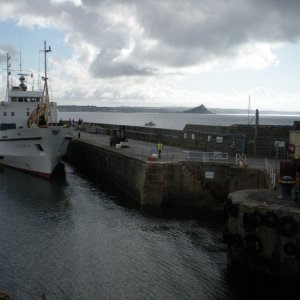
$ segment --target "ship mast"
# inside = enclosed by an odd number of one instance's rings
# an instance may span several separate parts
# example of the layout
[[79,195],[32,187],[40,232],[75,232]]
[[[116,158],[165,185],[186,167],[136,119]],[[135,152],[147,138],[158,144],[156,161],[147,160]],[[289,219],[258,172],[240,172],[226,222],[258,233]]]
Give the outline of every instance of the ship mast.
[[[47,52],[51,52],[51,48],[46,46],[46,41],[44,41],[44,49],[39,51],[45,52],[44,53],[44,71],[45,73],[43,78],[42,76],[42,80],[44,80],[44,84],[43,95],[41,103],[37,105],[36,109],[32,112],[28,119],[28,126],[32,126],[33,123],[39,127],[48,127],[51,122],[51,113],[49,101],[48,79],[47,70]],[[50,118],[50,123],[49,121]]]
[[11,74],[10,69],[11,65],[9,61],[10,61],[11,58],[9,54],[7,52],[7,86],[6,97],[6,101],[8,101],[9,85],[9,77]]
[[[50,111],[49,108],[49,93],[48,86],[47,67],[47,53],[52,51],[51,50],[50,45],[48,49],[47,50],[46,41],[44,41],[44,51],[43,49],[44,55],[44,73],[45,71],[44,78],[44,88],[43,95],[46,106],[45,110],[46,126],[48,126],[49,120]],[[50,117],[51,119],[51,116]]]

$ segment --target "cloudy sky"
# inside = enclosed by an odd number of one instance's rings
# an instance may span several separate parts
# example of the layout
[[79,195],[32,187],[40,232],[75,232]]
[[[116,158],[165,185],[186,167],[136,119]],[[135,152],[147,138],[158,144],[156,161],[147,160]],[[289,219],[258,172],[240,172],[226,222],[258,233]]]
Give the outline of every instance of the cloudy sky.
[[[20,48],[22,55],[22,69],[38,71],[41,59],[39,50],[43,48],[43,41],[46,39],[52,50],[49,60],[52,93],[54,100],[66,105],[131,106],[196,106],[202,104],[209,108],[238,108],[247,109],[250,95],[251,108],[263,110],[300,111],[300,21],[300,0],[115,0],[0,0],[0,58],[1,70],[5,69],[7,52],[11,53],[13,69],[20,68]],[[1,76],[1,95],[5,94],[5,76]]]

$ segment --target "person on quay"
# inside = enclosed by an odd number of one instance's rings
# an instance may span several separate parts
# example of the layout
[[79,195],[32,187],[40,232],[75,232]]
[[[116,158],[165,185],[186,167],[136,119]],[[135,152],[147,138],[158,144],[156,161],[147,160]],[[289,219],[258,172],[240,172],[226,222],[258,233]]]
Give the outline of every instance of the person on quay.
[[163,148],[163,144],[159,141],[157,144],[157,148],[158,154],[159,159],[161,159],[161,153]]

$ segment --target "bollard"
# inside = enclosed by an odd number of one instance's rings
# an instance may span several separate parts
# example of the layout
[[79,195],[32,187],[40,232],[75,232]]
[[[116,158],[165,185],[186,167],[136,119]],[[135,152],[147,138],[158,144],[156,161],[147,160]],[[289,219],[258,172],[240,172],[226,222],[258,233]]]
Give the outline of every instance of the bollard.
[[278,181],[281,187],[281,199],[287,200],[290,199],[291,195],[292,187],[295,183],[295,181],[293,177],[287,176],[282,176]]

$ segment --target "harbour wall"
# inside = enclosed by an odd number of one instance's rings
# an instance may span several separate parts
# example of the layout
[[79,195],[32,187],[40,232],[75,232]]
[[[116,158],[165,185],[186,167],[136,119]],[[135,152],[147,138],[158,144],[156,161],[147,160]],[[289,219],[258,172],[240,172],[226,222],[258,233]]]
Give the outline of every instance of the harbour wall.
[[134,155],[124,154],[123,149],[116,149],[108,146],[97,146],[78,139],[71,142],[68,151],[67,157],[72,164],[85,173],[91,176],[96,180],[110,185],[129,197],[134,201],[143,206],[161,207],[170,205],[173,206],[182,206],[194,208],[207,208],[217,210],[221,210],[228,193],[238,190],[247,188],[268,188],[268,183],[267,176],[263,170],[243,167],[239,167],[225,163],[215,163],[211,162],[207,163],[186,161],[180,162],[161,162],[157,161],[153,162],[141,160]]
[[[141,127],[124,125],[127,138],[156,143],[160,140],[164,144],[172,146],[208,152],[216,151],[225,152],[234,157],[237,153],[242,154],[246,154],[250,156],[274,158],[286,158],[287,147],[289,142],[289,131],[293,130],[294,126],[260,125],[256,127],[252,125],[212,126],[204,125],[197,125],[187,124],[183,130],[176,130],[157,128]],[[83,123],[82,128],[87,129],[91,132],[106,134],[110,134],[111,130],[119,128],[119,125],[95,123]]]

